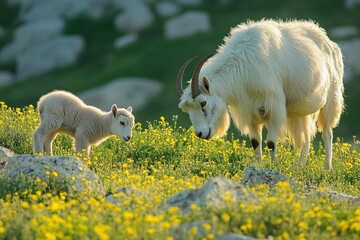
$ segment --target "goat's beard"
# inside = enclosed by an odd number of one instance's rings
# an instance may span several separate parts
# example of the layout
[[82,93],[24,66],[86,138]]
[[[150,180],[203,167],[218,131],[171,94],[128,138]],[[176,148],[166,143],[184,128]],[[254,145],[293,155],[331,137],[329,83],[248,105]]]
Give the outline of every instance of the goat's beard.
[[215,137],[220,137],[224,136],[229,128],[230,124],[230,117],[228,112],[227,111],[219,117],[216,121],[217,124],[215,130]]

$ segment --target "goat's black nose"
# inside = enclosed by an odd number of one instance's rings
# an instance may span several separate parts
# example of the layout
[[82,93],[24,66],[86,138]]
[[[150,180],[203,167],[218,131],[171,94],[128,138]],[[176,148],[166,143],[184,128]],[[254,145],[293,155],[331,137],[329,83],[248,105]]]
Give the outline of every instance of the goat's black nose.
[[200,131],[195,133],[197,134],[196,135],[200,138],[201,138],[202,134],[202,132]]

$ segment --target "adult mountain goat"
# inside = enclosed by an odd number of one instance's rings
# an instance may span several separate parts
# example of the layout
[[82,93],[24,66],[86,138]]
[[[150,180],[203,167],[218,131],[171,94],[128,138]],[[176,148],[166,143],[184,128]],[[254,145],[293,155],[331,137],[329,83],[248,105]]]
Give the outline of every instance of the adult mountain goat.
[[289,136],[297,147],[301,149],[299,164],[304,166],[310,147],[311,140],[317,131],[321,132],[325,145],[325,169],[332,168],[332,142],[333,136],[332,129],[337,126],[344,106],[343,93],[343,63],[342,54],[338,46],[329,39],[325,31],[312,21],[288,21],[261,20],[257,22],[249,22],[239,25],[231,30],[230,35],[224,39],[224,44],[218,48],[217,53],[206,57],[198,64],[193,74],[190,86],[183,90],[182,83],[182,76],[187,66],[193,58],[184,63],[178,74],[176,87],[180,98],[179,108],[188,113],[196,134],[200,138],[206,139],[224,135],[230,124],[229,112],[237,128],[244,134],[249,135],[257,160],[262,160],[262,128],[266,127],[268,131],[266,140],[272,159],[276,161],[276,143],[279,137]]
[[90,150],[90,146],[99,144],[111,135],[116,135],[126,142],[131,139],[135,119],[132,113],[132,107],[125,108],[118,108],[114,103],[109,112],[104,112],[95,107],[87,105],[80,99],[69,92],[56,90],[41,97],[38,102],[37,106],[41,121],[40,124],[33,134],[33,146],[35,154],[44,152],[48,154],[52,154],[52,142],[58,133],[63,133],[75,138],[75,146],[77,153],[85,149],[89,156]]

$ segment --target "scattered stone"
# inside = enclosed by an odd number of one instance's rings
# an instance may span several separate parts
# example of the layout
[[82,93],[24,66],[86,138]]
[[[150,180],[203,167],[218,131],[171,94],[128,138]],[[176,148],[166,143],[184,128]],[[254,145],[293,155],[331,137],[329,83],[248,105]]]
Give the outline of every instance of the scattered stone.
[[[149,197],[149,194],[146,192],[136,189],[134,189],[129,186],[126,186],[122,187],[113,193],[109,194],[105,197],[106,202],[110,202],[116,205],[120,205],[122,204],[124,200],[128,199],[130,197],[136,197],[136,199],[140,198],[141,197]],[[126,199],[123,198],[125,197]]]
[[91,89],[79,94],[79,97],[86,103],[90,105],[95,106],[105,111],[109,111],[112,104],[116,103],[120,107],[125,107],[132,106],[134,111],[136,111],[140,109],[146,105],[150,99],[156,96],[160,93],[162,89],[162,85],[157,81],[149,79],[143,78],[130,77],[124,78],[117,79],[111,82],[97,88]]
[[64,29],[64,21],[59,18],[51,18],[44,21],[36,21],[27,23],[17,28],[15,32],[15,41],[7,45],[1,50],[0,55],[0,62],[10,62],[15,61],[15,59],[28,50],[39,44],[41,44],[49,39],[50,39],[61,34]]
[[165,201],[160,204],[160,209],[167,209],[171,207],[178,207],[181,211],[185,212],[190,210],[191,205],[194,204],[200,207],[220,207],[226,205],[226,198],[231,198],[237,202],[244,199],[249,200],[257,200],[255,193],[249,192],[242,186],[236,182],[222,177],[216,177],[211,179],[202,186],[204,187],[197,189],[189,189],[181,191],[177,194],[171,197]]
[[171,39],[188,36],[193,35],[200,32],[206,32],[210,30],[210,22],[209,15],[204,12],[194,11],[190,11],[178,16],[173,18],[166,22],[165,27],[165,35],[166,39]]
[[[104,193],[104,189],[101,181],[97,175],[89,169],[86,166],[83,162],[76,158],[71,156],[53,156],[37,157],[29,155],[16,155],[10,158],[9,158],[4,170],[3,179],[10,179],[12,180],[23,177],[30,181],[34,181],[38,178],[45,182],[54,181],[58,184],[65,184],[60,187],[69,192],[76,192],[74,193],[86,192],[103,195]],[[53,174],[56,172],[57,176]]]
[[176,0],[177,3],[184,6],[197,6],[201,4],[202,2],[202,0]]
[[287,181],[294,187],[297,185],[295,181],[278,172],[274,170],[265,169],[261,169],[251,166],[246,168],[245,172],[244,177],[241,183],[244,185],[247,185],[251,187],[256,186],[262,184],[266,184],[271,187],[276,185],[279,182],[283,181]]
[[351,9],[357,6],[360,6],[360,0],[345,0],[344,2],[345,6],[347,9]]
[[355,196],[337,192],[337,191],[332,190],[320,191],[315,190],[317,191],[315,191],[311,193],[305,194],[308,197],[315,197],[313,196],[320,197],[318,196],[329,198],[333,200],[334,201],[344,201],[348,202],[352,204],[356,203],[360,203],[360,197]]
[[257,240],[257,238],[250,237],[236,234],[229,233],[231,234],[225,234],[215,238],[215,240]]
[[344,57],[345,69],[345,80],[349,80],[352,76],[360,74],[360,38],[356,38],[350,40],[337,42],[339,45],[341,49],[342,53]]
[[359,34],[358,28],[356,26],[352,25],[348,25],[346,26],[342,26],[334,28],[330,30],[330,34],[333,38],[342,39],[348,38],[351,37],[358,36]]
[[19,57],[17,61],[17,80],[24,80],[30,77],[38,75],[52,70],[58,68],[69,66],[75,63],[80,54],[84,48],[85,43],[82,37],[73,35],[73,36],[67,35],[69,36],[60,36],[52,39],[40,45],[38,45],[29,50]]
[[181,9],[180,8],[176,3],[172,2],[164,1],[158,2],[155,6],[156,11],[159,16],[164,17],[170,17],[175,15],[179,13]]
[[134,5],[134,7],[126,9],[115,18],[114,23],[116,29],[123,32],[138,32],[143,30],[149,27],[153,24],[154,20],[154,16],[149,7],[145,4],[137,4],[139,5]]
[[14,82],[14,76],[11,72],[5,71],[0,71],[0,87],[2,87],[8,85],[9,85]]
[[61,17],[72,18],[79,15],[79,14],[84,13],[91,17],[95,17],[97,18],[104,15],[105,12],[109,6],[110,2],[109,0],[79,0],[75,1],[71,0],[60,0],[62,1],[54,0],[24,0],[18,2],[20,6],[20,19],[24,21],[30,21],[49,18],[50,17]]
[[138,34],[136,33],[130,33],[116,39],[114,45],[115,49],[121,49],[134,43],[137,41],[138,41]]

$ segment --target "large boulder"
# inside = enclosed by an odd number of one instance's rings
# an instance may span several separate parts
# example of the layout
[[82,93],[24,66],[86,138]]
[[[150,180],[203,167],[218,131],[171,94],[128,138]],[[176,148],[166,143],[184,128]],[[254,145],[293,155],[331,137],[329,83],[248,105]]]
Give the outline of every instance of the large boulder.
[[154,20],[154,16],[148,5],[147,6],[144,2],[143,4],[135,4],[130,8],[131,7],[126,8],[115,18],[114,23],[116,29],[123,32],[138,32],[148,28],[149,27],[153,24]]
[[29,21],[49,18],[50,17],[64,17],[71,18],[77,16],[82,13],[84,13],[91,17],[99,18],[105,13],[111,1],[112,0],[75,0],[77,1],[69,0],[60,0],[62,1],[54,0],[18,0],[17,2],[20,6],[20,19],[24,21]]
[[196,189],[190,189],[184,190],[173,196],[160,204],[160,209],[167,209],[171,207],[178,207],[181,211],[185,212],[190,210],[192,203],[199,207],[221,207],[226,205],[226,203],[230,198],[237,202],[241,200],[252,200],[256,201],[257,197],[254,193],[246,191],[245,187],[240,185],[236,182],[226,178],[220,177],[214,177],[204,184],[202,188]]
[[16,155],[8,159],[3,175],[3,179],[7,179],[14,180],[24,178],[28,181],[34,181],[38,178],[45,182],[49,183],[54,181],[58,184],[60,188],[66,191],[78,193],[82,192],[86,192],[95,194],[104,195],[104,189],[101,181],[97,175],[88,168],[83,162],[76,158],[71,156],[53,156],[37,157],[29,155]]
[[193,35],[200,32],[206,32],[210,30],[210,19],[208,14],[204,12],[194,11],[190,11],[178,16],[173,18],[167,21],[165,25],[165,35],[166,39],[171,39],[188,36]]
[[15,32],[15,38],[13,42],[9,44],[2,48],[0,52],[0,62],[6,62],[15,61],[20,55],[25,53],[28,50],[50,39],[60,35],[64,29],[64,21],[60,18],[48,18],[50,19],[29,22],[18,27]]
[[181,9],[180,6],[173,2],[166,1],[162,1],[160,2],[159,2],[155,5],[155,9],[158,15],[162,17],[168,17],[173,16],[179,13]]
[[135,43],[138,39],[139,38],[138,33],[132,32],[134,33],[129,33],[116,39],[114,43],[115,50],[116,49],[121,49],[126,47],[132,44],[133,43]]
[[124,78],[117,79],[111,82],[97,88],[91,89],[79,94],[79,97],[86,103],[90,105],[95,106],[105,111],[109,111],[112,104],[116,103],[120,107],[125,107],[132,106],[135,111],[145,106],[149,99],[156,96],[160,93],[162,89],[162,85],[157,81],[149,79],[143,78],[130,77]]
[[18,58],[17,63],[17,80],[24,80],[30,77],[38,75],[49,71],[58,68],[69,66],[75,63],[83,49],[84,49],[85,43],[81,36],[71,35],[73,36],[67,35],[69,36],[61,36],[54,38],[39,45],[35,46],[31,49],[27,51]]

